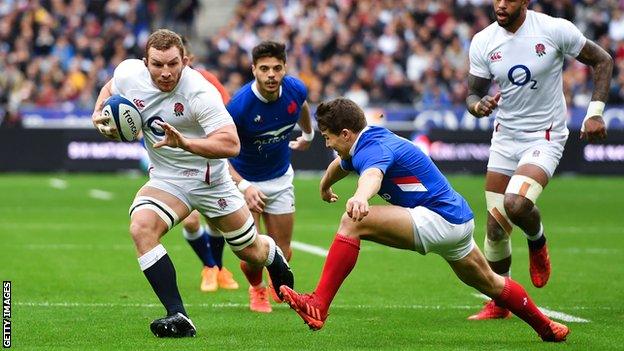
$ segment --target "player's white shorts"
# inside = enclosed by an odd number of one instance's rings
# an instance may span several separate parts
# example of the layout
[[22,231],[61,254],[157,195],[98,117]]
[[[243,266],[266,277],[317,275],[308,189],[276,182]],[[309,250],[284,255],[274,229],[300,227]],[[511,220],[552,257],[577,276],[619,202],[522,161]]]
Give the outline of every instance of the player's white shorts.
[[286,214],[295,212],[295,197],[293,181],[294,177],[294,171],[291,165],[286,173],[279,177],[265,181],[250,181],[250,183],[256,187],[268,197],[265,201],[265,207],[264,212],[271,214]]
[[566,130],[557,132],[553,131],[545,131],[529,132],[507,129],[497,123],[492,136],[489,161],[487,166],[488,170],[512,176],[517,168],[521,165],[526,164],[533,164],[538,166],[546,172],[549,178],[553,176],[555,170],[558,165],[563,153],[564,147],[568,137],[568,131]]
[[152,178],[144,185],[159,189],[175,196],[187,206],[189,210],[196,209],[203,215],[209,218],[224,216],[236,211],[245,205],[244,198],[231,179],[216,185],[209,185],[202,180],[193,179],[170,181],[172,180],[156,179]]
[[416,245],[416,251],[424,255],[430,252],[436,253],[449,261],[456,261],[465,257],[472,251],[475,245],[473,238],[474,224],[473,219],[461,224],[454,224],[449,222],[440,215],[422,206],[407,209],[412,216],[413,223],[414,237]]

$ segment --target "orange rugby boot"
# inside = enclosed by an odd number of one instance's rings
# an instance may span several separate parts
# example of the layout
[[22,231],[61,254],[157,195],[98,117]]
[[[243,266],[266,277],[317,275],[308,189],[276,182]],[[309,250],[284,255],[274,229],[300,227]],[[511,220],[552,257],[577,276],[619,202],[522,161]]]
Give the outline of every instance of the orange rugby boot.
[[529,249],[529,259],[530,263],[529,268],[531,280],[534,286],[540,288],[546,285],[550,276],[551,268],[548,251],[546,244],[539,249],[535,250]]
[[540,336],[543,341],[550,342],[560,342],[565,341],[567,336],[570,332],[569,328],[562,324],[552,321],[551,321],[547,328]]
[[499,319],[505,319],[511,317],[511,312],[505,308],[497,306],[493,300],[486,303],[482,310],[475,314],[468,317],[467,320],[478,320]]
[[217,291],[218,288],[217,277],[219,270],[217,266],[209,267],[205,266],[203,269],[201,274],[202,278],[200,289],[203,292],[212,292]]
[[300,294],[286,286],[283,285],[279,288],[284,300],[293,310],[295,310],[308,326],[311,330],[316,331],[322,328],[328,315],[327,312],[322,310],[319,305],[320,305],[314,298],[314,294]]
[[235,290],[239,288],[239,284],[235,281],[231,272],[224,267],[223,267],[218,271],[217,278],[218,287],[224,289],[231,290]]
[[255,287],[249,286],[249,294],[250,302],[249,306],[251,311],[263,313],[268,313],[272,312],[272,308],[269,301],[267,287],[263,286]]

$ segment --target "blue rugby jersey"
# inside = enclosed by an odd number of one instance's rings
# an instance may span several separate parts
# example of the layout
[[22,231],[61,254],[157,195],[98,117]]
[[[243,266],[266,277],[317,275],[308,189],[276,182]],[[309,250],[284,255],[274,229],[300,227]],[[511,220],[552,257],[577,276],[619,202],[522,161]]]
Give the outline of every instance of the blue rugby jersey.
[[456,224],[461,224],[473,218],[473,213],[470,207],[463,197],[453,189],[447,180],[431,160],[417,147],[407,140],[396,135],[385,128],[372,126],[365,128],[351,150],[351,159],[341,161],[341,167],[348,171],[354,171],[359,174],[370,168],[379,168],[383,173],[383,180],[378,194],[391,204],[408,208],[423,206],[437,213],[451,223]]
[[241,143],[241,150],[238,156],[230,160],[235,169],[245,179],[253,181],[263,181],[276,178],[286,173],[290,165],[290,159],[291,151],[288,145],[291,133],[300,116],[301,108],[307,97],[307,89],[299,79],[286,75],[282,82],[279,98],[275,101],[269,102],[261,96],[255,87],[255,80],[248,83],[237,92],[227,105],[227,110],[231,115],[236,125]]

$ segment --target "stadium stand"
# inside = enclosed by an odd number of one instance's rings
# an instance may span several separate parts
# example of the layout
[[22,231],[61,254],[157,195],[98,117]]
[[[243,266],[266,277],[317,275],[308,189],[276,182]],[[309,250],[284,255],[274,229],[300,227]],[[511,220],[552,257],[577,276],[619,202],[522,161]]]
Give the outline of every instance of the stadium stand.
[[[137,57],[150,29],[162,26],[173,28],[205,42],[205,55],[197,62],[216,73],[231,92],[250,79],[250,49],[265,38],[288,42],[289,70],[307,84],[311,104],[331,97],[346,95],[364,106],[395,105],[423,108],[463,104],[467,91],[465,78],[468,70],[467,52],[471,36],[493,21],[490,1],[477,0],[403,1],[393,0],[290,0],[268,1],[241,0],[235,8],[233,17],[213,35],[194,32],[193,21],[202,21],[195,16],[201,6],[200,1],[52,0],[4,0],[0,6],[0,69],[4,73],[0,78],[0,115],[4,127],[19,126],[20,107],[91,108],[100,87],[111,77],[113,67],[125,57]],[[541,0],[532,2],[533,9],[571,20],[590,38],[606,48],[617,60],[609,103],[624,104],[624,17],[621,2],[613,0]],[[587,66],[571,62],[564,72],[564,91],[570,106],[587,106],[592,84]],[[216,2],[205,1],[211,7]]]

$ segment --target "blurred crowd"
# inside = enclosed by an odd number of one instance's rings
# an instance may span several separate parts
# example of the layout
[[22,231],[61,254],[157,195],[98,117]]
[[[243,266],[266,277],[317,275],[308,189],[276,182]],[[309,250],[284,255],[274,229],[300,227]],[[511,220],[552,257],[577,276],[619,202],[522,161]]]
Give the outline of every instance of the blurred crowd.
[[[206,38],[193,31],[193,21],[200,4],[200,0],[1,0],[0,5],[0,89],[0,115],[6,125],[19,120],[19,107],[27,104],[45,107],[62,107],[67,103],[91,108],[102,85],[111,77],[114,67],[124,58],[141,57],[146,39],[152,29],[163,26],[172,28],[205,44],[194,63],[213,71],[231,92],[252,79],[250,50],[262,40],[270,39],[287,42],[289,73],[302,79],[309,90],[309,101],[315,104],[326,98],[344,95],[364,106],[399,104],[425,108],[463,103],[467,93],[468,50],[472,36],[494,20],[491,1],[479,0],[240,0],[232,19],[213,36]],[[539,0],[530,2],[532,9],[573,21],[586,36],[608,50],[615,57],[616,64],[609,103],[624,103],[624,0]],[[564,93],[570,105],[585,106],[591,97],[592,83],[588,68],[570,59],[564,72]]]

